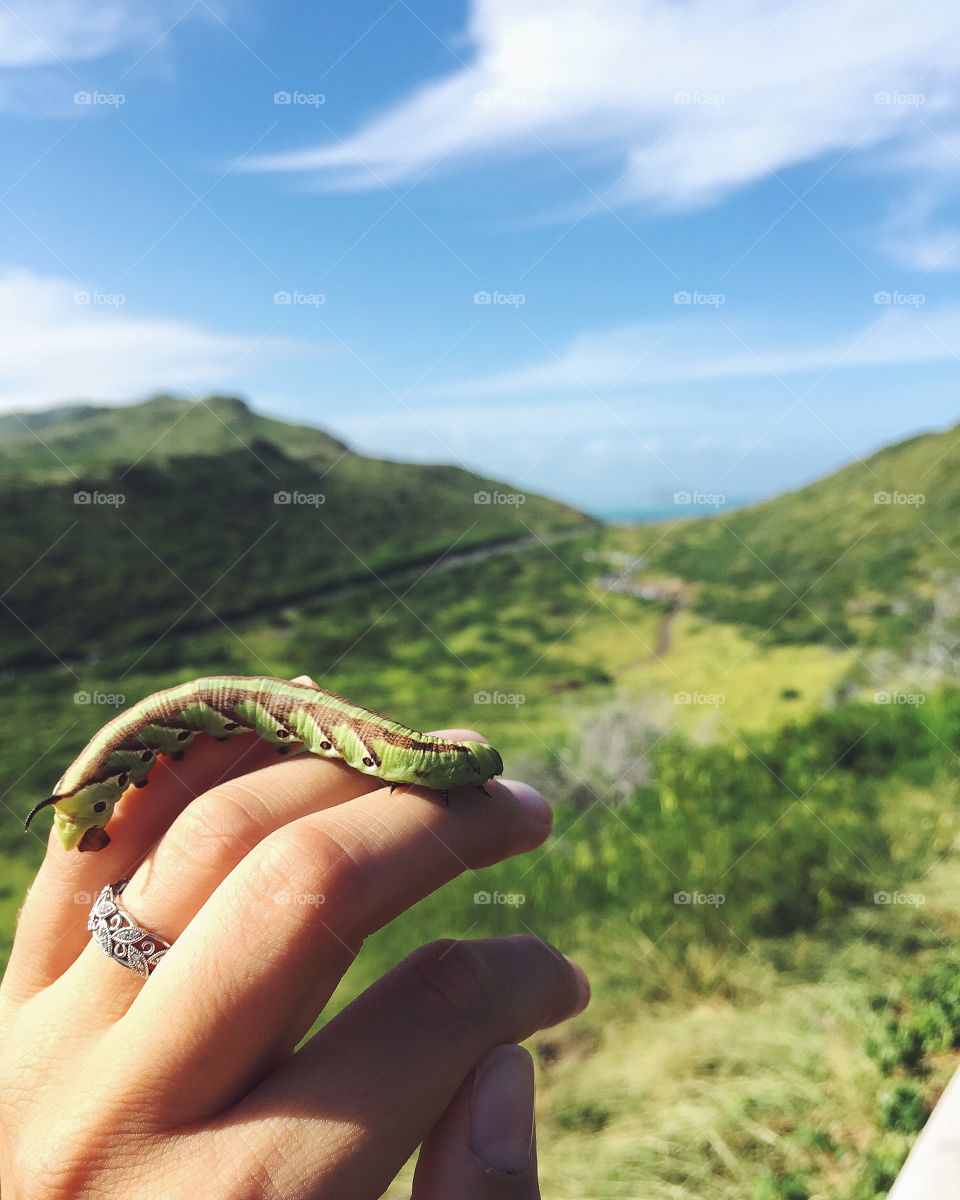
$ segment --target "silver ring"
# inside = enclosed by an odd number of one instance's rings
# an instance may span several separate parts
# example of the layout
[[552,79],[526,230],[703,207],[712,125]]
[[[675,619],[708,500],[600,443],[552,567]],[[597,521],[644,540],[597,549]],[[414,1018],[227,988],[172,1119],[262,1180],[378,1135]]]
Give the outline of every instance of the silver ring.
[[119,904],[118,900],[130,879],[124,878],[103,888],[89,914],[87,925],[93,939],[108,957],[146,979],[165,955],[170,946],[163,938],[142,928]]

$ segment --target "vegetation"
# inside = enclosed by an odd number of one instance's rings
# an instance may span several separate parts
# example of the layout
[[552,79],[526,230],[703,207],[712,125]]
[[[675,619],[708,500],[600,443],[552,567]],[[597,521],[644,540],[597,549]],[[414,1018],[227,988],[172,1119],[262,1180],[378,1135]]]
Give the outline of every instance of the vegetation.
[[74,405],[35,412],[0,415],[0,477],[22,480],[71,482],[77,472],[104,472],[144,461],[169,464],[172,460],[199,454],[218,455],[263,444],[282,451],[289,458],[305,460],[321,468],[328,467],[350,451],[345,445],[321,430],[279,422],[255,413],[237,396],[209,396],[199,403],[160,394],[148,401],[119,408],[90,405]]
[[858,642],[899,645],[929,619],[933,598],[942,579],[956,577],[960,563],[960,493],[955,485],[960,469],[960,437],[957,429],[921,436],[882,450],[796,492],[731,513],[623,532],[621,542],[646,558],[646,567],[676,575],[694,585],[695,608],[712,619],[746,624],[758,630],[765,641],[847,645]]
[[[947,443],[921,438],[869,460],[873,471],[904,488],[921,467],[943,487],[941,507],[929,485],[925,510],[889,505],[844,509],[865,479],[860,466],[764,507],[660,530],[600,530],[559,506],[529,498],[522,510],[473,505],[474,477],[445,469],[378,464],[349,455],[324,479],[325,506],[307,511],[286,507],[280,525],[219,584],[218,574],[275,519],[272,470],[306,492],[343,450],[323,434],[292,435],[241,408],[230,422],[256,440],[256,455],[227,443],[199,410],[170,410],[164,399],[128,411],[135,427],[164,413],[201,421],[204,439],[171,433],[167,456],[152,452],[130,472],[129,427],[98,410],[40,418],[40,432],[92,487],[134,479],[122,509],[86,507],[68,546],[37,558],[36,531],[56,528],[77,485],[51,473],[0,422],[0,461],[21,475],[2,484],[22,527],[9,533],[10,605],[52,646],[83,651],[46,660],[13,616],[1,631],[6,727],[0,770],[0,954],[8,949],[17,907],[43,849],[43,824],[24,836],[19,819],[115,706],[204,671],[302,673],[421,728],[463,723],[484,730],[506,754],[509,772],[535,781],[556,805],[555,835],[541,851],[460,878],[372,938],[334,1000],[338,1007],[424,939],[534,930],[578,956],[594,977],[594,1003],[576,1022],[533,1038],[540,1079],[545,1194],[606,1200],[880,1200],[960,1054],[960,974],[944,946],[955,938],[960,882],[957,758],[960,751],[960,692],[919,653],[931,626],[950,644],[949,557],[934,537],[905,552],[918,513],[950,546]],[[844,586],[814,585],[807,602],[854,637],[853,650],[830,647],[793,609],[765,636],[762,627],[789,593],[731,546],[731,527],[793,588],[808,587],[861,531],[865,535],[835,567]],[[863,663],[886,646],[900,686],[914,668],[925,676],[915,703],[878,703],[876,672]],[[427,567],[483,510],[481,524],[461,542],[514,540],[510,549]],[[612,586],[611,579],[683,581],[683,589],[641,593]],[[362,571],[335,536],[319,537],[319,517],[377,572]],[[123,521],[166,560],[169,569],[138,546]],[[224,520],[197,520],[198,499]]]
[[119,411],[92,409],[43,420],[35,437],[22,428],[5,449],[6,483],[0,483],[0,502],[6,515],[0,549],[9,582],[0,611],[0,646],[5,664],[48,664],[56,658],[73,660],[163,638],[172,629],[189,630],[265,610],[321,592],[490,543],[593,525],[587,518],[559,503],[517,493],[505,486],[454,467],[403,465],[358,457],[323,434],[258,418],[239,401],[215,400],[194,404],[162,398]]

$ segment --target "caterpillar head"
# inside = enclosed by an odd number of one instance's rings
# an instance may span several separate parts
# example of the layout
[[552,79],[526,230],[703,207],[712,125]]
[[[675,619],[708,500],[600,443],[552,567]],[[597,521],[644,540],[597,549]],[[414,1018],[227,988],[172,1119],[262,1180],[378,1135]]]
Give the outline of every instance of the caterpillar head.
[[502,775],[504,768],[502,758],[498,751],[487,743],[466,743],[469,747],[468,762],[474,776],[466,782],[481,785],[496,776]]
[[24,827],[27,828],[37,812],[50,805],[54,805],[54,824],[61,844],[65,850],[97,851],[104,848],[111,841],[104,829],[113,812],[120,790],[114,782],[102,782],[89,785],[64,796],[52,795],[35,806],[27,816]]
[[480,786],[503,772],[503,763],[500,755],[489,743],[471,742],[450,743],[449,751],[441,751],[425,775],[418,770],[415,781],[429,787],[444,791],[457,786]]

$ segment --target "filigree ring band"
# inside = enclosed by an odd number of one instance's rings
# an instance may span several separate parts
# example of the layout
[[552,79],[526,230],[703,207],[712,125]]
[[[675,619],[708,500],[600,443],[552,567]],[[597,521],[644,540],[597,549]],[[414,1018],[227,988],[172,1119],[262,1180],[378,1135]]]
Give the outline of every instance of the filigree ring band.
[[163,938],[142,928],[119,904],[119,898],[130,879],[125,878],[103,888],[90,912],[87,925],[93,939],[108,957],[146,979],[163,957],[170,946]]

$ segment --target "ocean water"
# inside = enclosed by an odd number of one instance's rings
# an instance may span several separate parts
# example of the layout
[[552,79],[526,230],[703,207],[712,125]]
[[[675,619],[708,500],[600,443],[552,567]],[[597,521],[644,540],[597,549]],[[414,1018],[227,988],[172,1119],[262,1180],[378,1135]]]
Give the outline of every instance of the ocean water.
[[679,502],[667,501],[633,507],[589,508],[590,514],[605,522],[624,524],[643,524],[713,515],[719,512],[728,512],[757,501],[757,497],[732,497],[715,495],[703,501],[692,495],[690,501]]

